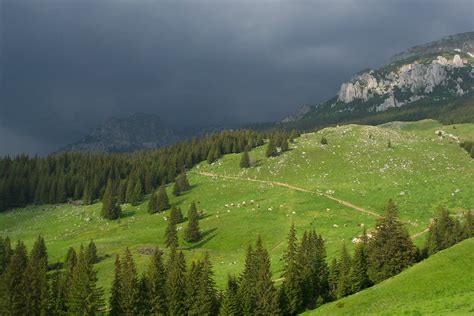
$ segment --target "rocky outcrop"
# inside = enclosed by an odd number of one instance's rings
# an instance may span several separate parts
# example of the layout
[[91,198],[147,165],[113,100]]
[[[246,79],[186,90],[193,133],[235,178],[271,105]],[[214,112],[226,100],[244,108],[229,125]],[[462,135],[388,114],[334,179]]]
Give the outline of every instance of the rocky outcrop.
[[456,52],[470,54],[474,53],[474,32],[468,32],[464,33],[453,35],[448,36],[436,41],[431,42],[426,44],[415,46],[403,52],[397,54],[392,57],[392,62],[396,62],[422,55],[431,54],[440,54],[446,52]]
[[[365,102],[376,96],[384,98],[382,102],[374,106],[372,110],[379,111],[383,111],[393,107],[403,106],[420,99],[431,93],[439,86],[447,86],[451,83],[454,87],[451,92],[457,95],[463,95],[465,92],[462,78],[454,76],[454,69],[467,67],[472,68],[472,65],[462,58],[459,54],[455,54],[452,59],[448,59],[440,55],[429,63],[422,63],[416,62],[399,65],[389,72],[371,70],[355,77],[349,82],[342,84],[337,96],[338,102],[348,103],[356,101]],[[394,94],[399,91],[400,97]]]

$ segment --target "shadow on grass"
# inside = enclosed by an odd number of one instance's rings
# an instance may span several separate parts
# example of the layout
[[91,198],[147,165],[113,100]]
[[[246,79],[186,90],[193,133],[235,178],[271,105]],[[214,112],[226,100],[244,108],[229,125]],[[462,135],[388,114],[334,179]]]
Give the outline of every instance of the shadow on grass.
[[122,211],[122,213],[120,219],[124,219],[132,216],[136,214],[136,211],[132,210],[124,210],[126,211]]
[[205,245],[217,235],[218,234],[214,232],[218,229],[216,228],[211,228],[213,229],[206,230],[206,231],[202,233],[202,240],[187,247],[182,247],[179,249],[186,250],[191,250],[199,248]]

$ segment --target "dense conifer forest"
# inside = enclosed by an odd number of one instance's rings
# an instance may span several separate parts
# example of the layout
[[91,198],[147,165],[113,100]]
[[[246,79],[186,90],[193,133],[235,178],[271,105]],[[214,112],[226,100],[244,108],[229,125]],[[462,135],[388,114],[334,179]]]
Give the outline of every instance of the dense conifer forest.
[[[333,259],[328,265],[324,238],[314,230],[304,231],[299,239],[293,224],[287,236],[287,248],[283,256],[284,270],[279,280],[272,280],[269,256],[262,239],[258,237],[254,247],[248,246],[244,269],[239,276],[229,275],[226,290],[218,291],[213,278],[213,268],[208,254],[193,262],[188,262],[179,247],[175,224],[183,218],[179,209],[175,208],[175,219],[170,220],[168,251],[156,248],[150,256],[148,267],[143,274],[139,274],[132,254],[128,248],[120,255],[116,256],[114,277],[108,302],[104,301],[105,293],[97,284],[97,273],[93,265],[100,259],[93,241],[79,249],[69,248],[63,262],[48,264],[47,247],[43,238],[39,236],[29,254],[21,239],[13,247],[8,237],[0,240],[0,313],[8,315],[57,315],[72,314],[91,315],[105,313],[115,315],[293,315],[360,291],[399,273],[427,256],[474,236],[474,218],[471,211],[466,213],[462,222],[443,208],[438,209],[438,214],[430,228],[425,247],[420,250],[412,242],[398,217],[396,205],[390,200],[385,207],[385,216],[379,220],[372,235],[367,234],[365,228],[353,255],[349,254],[345,244],[341,245],[342,249],[340,257]],[[194,203],[190,208],[188,221],[200,219]],[[190,226],[186,238],[196,238]]]
[[[265,139],[275,134],[279,142],[288,138],[289,134],[256,132],[248,130],[237,131],[225,131],[217,134],[178,143],[172,146],[153,151],[147,151],[129,154],[100,154],[66,153],[44,157],[30,157],[26,155],[20,155],[14,158],[6,157],[0,160],[0,211],[15,207],[21,207],[31,203],[42,204],[51,204],[82,200],[85,204],[89,204],[98,199],[106,198],[108,203],[112,203],[110,196],[116,196],[117,204],[130,203],[134,205],[140,202],[144,194],[150,193],[163,183],[173,182],[178,175],[174,190],[176,196],[190,188],[185,178],[185,170],[206,159],[210,164],[225,154],[242,152],[247,148],[252,148],[262,145]],[[167,205],[164,200],[162,205],[158,205],[152,211],[160,210]],[[107,218],[112,218],[117,215],[104,214]]]

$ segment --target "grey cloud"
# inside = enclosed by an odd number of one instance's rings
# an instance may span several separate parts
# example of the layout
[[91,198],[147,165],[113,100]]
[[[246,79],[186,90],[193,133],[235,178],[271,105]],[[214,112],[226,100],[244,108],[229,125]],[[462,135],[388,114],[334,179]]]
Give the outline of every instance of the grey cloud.
[[279,119],[302,104],[313,104],[335,95],[340,83],[362,68],[381,66],[393,54],[416,44],[433,40],[446,35],[472,30],[472,1],[366,1],[222,1],[40,0],[0,0],[0,129],[2,142],[8,142],[6,131],[16,140],[14,145],[5,144],[3,153],[30,152],[46,152],[75,139],[110,116],[120,116],[140,111],[158,114],[171,125],[195,125],[242,123]]

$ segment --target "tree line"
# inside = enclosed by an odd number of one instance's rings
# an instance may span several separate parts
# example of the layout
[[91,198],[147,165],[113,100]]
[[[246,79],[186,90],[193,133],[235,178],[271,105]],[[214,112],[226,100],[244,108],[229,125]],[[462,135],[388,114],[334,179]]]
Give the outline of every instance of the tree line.
[[[47,250],[43,237],[38,237],[29,255],[23,242],[19,240],[13,250],[8,238],[0,238],[0,314],[38,315],[93,314],[107,313],[113,315],[293,315],[357,292],[397,274],[427,256],[449,247],[466,238],[474,237],[474,218],[472,212],[466,212],[463,223],[443,208],[438,209],[438,215],[430,226],[424,249],[420,250],[413,244],[406,229],[397,217],[397,208],[391,200],[385,207],[386,216],[379,220],[370,236],[364,231],[352,257],[343,243],[339,258],[334,258],[328,265],[324,239],[313,230],[303,232],[299,241],[295,227],[291,225],[287,240],[287,248],[283,257],[284,265],[280,287],[272,277],[269,255],[259,235],[254,246],[249,246],[246,252],[244,270],[238,275],[229,275],[225,291],[218,290],[214,280],[213,266],[207,253],[200,259],[187,264],[184,254],[173,241],[169,243],[168,255],[158,248],[154,250],[144,274],[139,274],[131,251],[127,247],[123,253],[116,256],[114,274],[109,301],[105,302],[103,289],[97,285],[97,272],[93,265],[99,261],[96,245],[91,241],[86,247],[81,246],[78,252],[73,248],[68,249],[64,262],[48,266]],[[175,208],[173,223],[183,220],[181,212]],[[195,212],[196,208],[194,203],[190,209],[190,213]]]
[[[139,203],[144,195],[153,191],[163,183],[169,183],[180,179],[180,175],[187,169],[206,159],[211,162],[225,154],[242,152],[247,148],[252,148],[264,144],[264,139],[270,137],[272,133],[268,132],[257,132],[249,130],[237,130],[235,131],[226,131],[216,134],[181,142],[163,149],[126,154],[98,154],[76,153],[71,152],[43,157],[20,155],[13,158],[7,156],[0,160],[0,211],[15,207],[21,207],[31,203],[40,204],[63,203],[72,200],[83,200],[85,204],[89,204],[98,199],[103,199],[110,181],[110,190],[117,199],[118,204],[128,203],[135,204]],[[178,180],[179,184],[173,191],[178,194],[187,190],[186,184]]]

